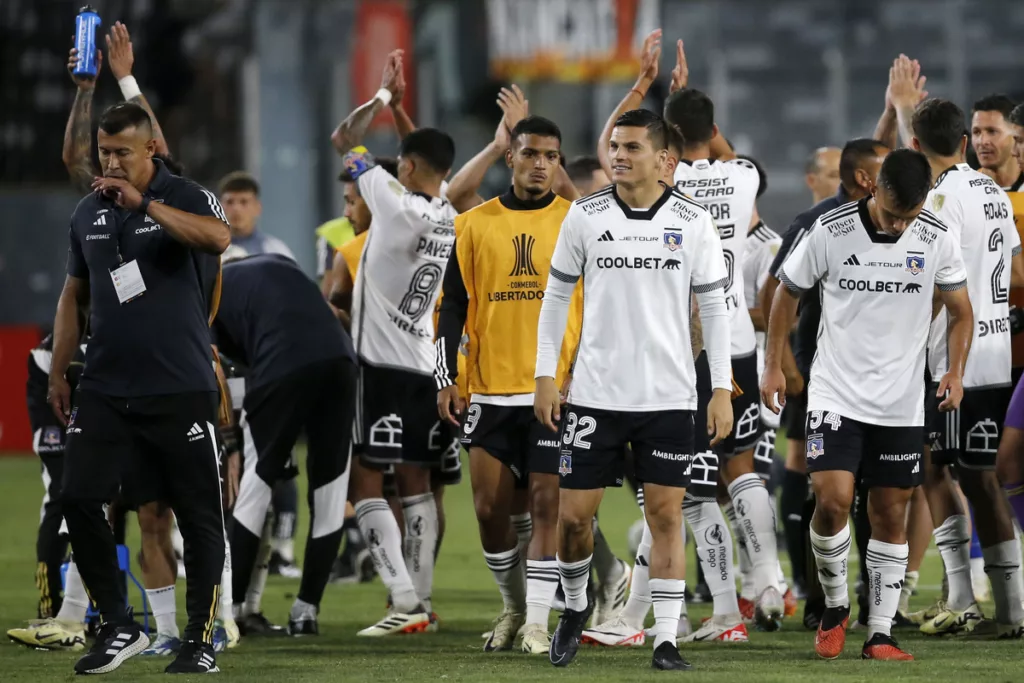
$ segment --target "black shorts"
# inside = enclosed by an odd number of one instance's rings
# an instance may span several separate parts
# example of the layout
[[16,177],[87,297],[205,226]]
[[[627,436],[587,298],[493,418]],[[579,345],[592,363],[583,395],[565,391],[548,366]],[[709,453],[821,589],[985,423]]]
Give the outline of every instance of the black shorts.
[[528,481],[530,473],[555,474],[559,473],[559,435],[552,432],[538,421],[531,406],[504,406],[477,402],[469,405],[462,431],[462,443],[468,448],[480,448],[507,466],[516,477],[518,483]]
[[[756,353],[747,356],[732,359],[732,375],[742,393],[732,399],[734,422],[733,430],[725,439],[713,448],[719,456],[729,459],[738,454],[749,451],[754,448],[763,430],[760,413],[760,392]],[[706,352],[702,352],[695,362],[697,381],[698,405],[706,411],[706,407],[712,396],[710,369]],[[709,441],[705,429],[697,429],[695,435],[697,452],[701,452],[709,449]],[[706,420],[698,415],[695,421],[703,426]]]
[[367,466],[383,469],[396,464],[411,464],[426,467],[439,467],[449,444],[442,443],[440,422],[437,411],[437,390],[432,377],[403,370],[373,366],[363,362],[359,369],[355,439],[362,462]]
[[787,440],[803,441],[806,437],[805,429],[807,406],[807,389],[806,385],[799,395],[786,397],[786,403],[782,410],[780,419],[781,425],[785,427]]
[[771,480],[775,461],[775,452],[776,430],[765,427],[765,428],[755,446],[754,451],[754,469],[756,474],[767,484]]
[[915,426],[900,427],[872,425],[842,416],[836,412],[812,410],[807,414],[806,431],[806,457],[808,473],[839,470],[851,472],[855,477],[860,477],[864,487],[912,488],[922,483],[923,475],[921,467],[923,427]]
[[717,502],[717,487],[719,476],[719,462],[718,457],[713,451],[696,452],[693,457],[690,475],[690,484],[686,491],[685,500],[689,502],[703,503],[708,502],[713,503]]
[[926,416],[927,434],[926,443],[931,446],[931,462],[937,465],[957,465],[968,469],[981,470],[995,469],[997,449],[1002,436],[1003,426],[1013,389],[1009,386],[990,388],[965,390],[959,410],[941,413],[938,409],[940,401],[935,394],[939,385],[935,382],[926,389]]
[[61,496],[62,500],[111,502],[120,494],[120,501],[130,508],[156,501],[172,503],[182,498],[220,500],[219,448],[216,430],[218,398],[216,392],[201,392],[141,397],[119,398],[79,389],[68,425]]
[[439,485],[450,486],[459,484],[462,479],[461,448],[460,440],[457,428],[450,424],[442,421],[439,425],[440,437],[443,448],[440,466],[431,470],[431,480],[432,488]]
[[626,444],[631,445],[635,466],[636,477],[639,482],[683,488],[688,487],[694,444],[694,411],[677,410],[642,412],[609,411],[568,404],[562,411],[558,468],[561,488],[590,490],[623,485]]

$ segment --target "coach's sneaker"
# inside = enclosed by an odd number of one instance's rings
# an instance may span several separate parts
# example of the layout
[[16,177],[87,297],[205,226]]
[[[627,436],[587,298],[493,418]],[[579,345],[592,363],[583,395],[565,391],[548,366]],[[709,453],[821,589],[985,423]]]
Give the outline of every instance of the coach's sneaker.
[[775,631],[781,628],[781,622],[785,614],[785,606],[783,597],[776,588],[769,586],[762,591],[756,602],[754,616],[756,625],[764,631]]
[[846,635],[846,627],[849,621],[850,611],[849,606],[842,607],[826,608],[819,623],[815,639],[815,650],[819,657],[829,660],[835,659],[840,656],[845,645]]
[[888,661],[912,661],[914,657],[901,649],[896,641],[890,636],[880,633],[876,633],[863,645],[862,656],[863,659],[870,659]]
[[907,616],[911,622],[920,625],[933,619],[939,614],[947,610],[946,600],[940,598],[936,603],[922,610],[908,614]]
[[548,654],[550,650],[551,637],[548,633],[545,625],[537,624],[531,624],[525,626],[523,630],[523,638],[521,644],[521,649],[523,653],[539,655]]
[[715,641],[741,643],[749,641],[748,631],[739,613],[737,613],[732,615],[716,616],[704,622],[698,630],[693,633],[682,638],[680,642],[706,642]]
[[219,669],[216,664],[214,648],[208,643],[190,640],[184,641],[176,659],[165,668],[165,673],[190,673],[195,674],[218,673]]
[[181,646],[181,640],[176,636],[158,633],[153,639],[149,646],[141,654],[144,656],[170,656],[176,654],[179,650]]
[[236,621],[237,628],[240,634],[247,637],[258,637],[262,636],[279,637],[288,635],[287,630],[283,627],[272,623],[260,612],[244,615]]
[[113,623],[103,624],[90,651],[76,662],[74,668],[77,674],[102,674],[115,670],[126,660],[143,652],[149,645],[149,640],[140,625],[132,621],[131,623],[120,625]]
[[506,609],[494,620],[492,631],[483,648],[485,652],[505,651],[513,649],[515,639],[518,632],[525,624],[525,614],[517,612],[512,612]]
[[688,670],[692,668],[689,662],[682,657],[677,648],[673,643],[666,641],[654,650],[652,661],[652,668],[659,670]]
[[85,646],[85,624],[66,621],[53,618],[30,621],[28,626],[24,628],[14,628],[7,631],[8,638],[16,643],[37,649],[77,651],[83,650]]
[[367,637],[378,637],[390,635],[421,633],[427,632],[430,624],[430,615],[421,608],[419,612],[409,613],[392,612],[375,624],[358,632],[356,636]]
[[563,612],[553,635],[549,653],[549,659],[553,665],[560,667],[567,666],[574,658],[578,650],[583,629],[593,611],[593,605],[589,600],[587,606],[582,612],[566,608]]
[[948,607],[937,615],[920,626],[920,631],[927,635],[941,635],[961,633],[968,633],[974,630],[983,618],[981,610],[977,603],[973,602],[963,611],[953,610]]
[[643,628],[637,628],[628,623],[623,617],[619,616],[613,619],[586,630],[582,632],[582,643],[613,647],[631,647],[645,645],[646,633]]
[[602,624],[613,619],[621,610],[625,604],[631,576],[631,566],[621,560],[617,560],[621,571],[618,577],[603,584],[597,592],[595,598],[595,606],[592,623],[595,625]]

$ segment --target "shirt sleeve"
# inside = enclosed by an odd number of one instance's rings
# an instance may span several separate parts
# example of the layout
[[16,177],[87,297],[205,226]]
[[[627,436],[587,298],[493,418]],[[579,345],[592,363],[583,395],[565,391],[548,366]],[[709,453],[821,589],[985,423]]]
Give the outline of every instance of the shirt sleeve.
[[373,225],[378,228],[386,228],[395,224],[394,218],[402,211],[402,202],[407,190],[392,176],[380,167],[372,164],[369,169],[359,175],[357,181],[359,188],[360,195],[366,203],[374,219]]
[[548,280],[538,320],[538,341],[535,377],[556,377],[562,344],[567,325],[571,299],[577,283],[584,271],[586,257],[584,245],[577,232],[575,224],[579,212],[577,204],[573,204],[563,221],[552,257]]
[[935,282],[939,289],[946,291],[956,290],[967,286],[967,275],[960,247],[954,235],[947,231],[939,233],[936,254],[939,261],[936,272]]
[[827,256],[827,244],[828,232],[820,227],[817,220],[804,238],[800,240],[786,259],[777,274],[778,279],[789,289],[795,293],[799,293],[812,287],[828,273]]
[[555,278],[567,283],[574,284],[582,276],[585,265],[586,255],[583,241],[579,238],[578,229],[574,224],[578,221],[579,211],[577,204],[573,204],[563,220],[551,261],[549,280]]
[[469,230],[461,229],[452,250],[444,276],[443,285],[443,293],[437,328],[437,339],[435,343],[435,380],[438,390],[454,384],[458,376],[458,353],[468,313],[469,301],[469,294],[465,285],[466,278],[460,265],[460,260],[468,265],[472,265],[472,242]]
[[726,269],[721,240],[710,214],[706,214],[703,220],[704,224],[699,234],[700,238],[698,248],[694,250],[694,261],[691,271],[691,281],[693,292],[699,294],[716,289],[724,288],[728,282],[728,273]]
[[168,205],[191,214],[202,216],[214,216],[229,225],[227,217],[216,196],[211,192],[195,182],[185,180],[175,198],[173,203],[168,202]]
[[82,251],[81,243],[74,230],[73,223],[69,231],[69,245],[67,263],[66,268],[67,274],[80,279],[89,279],[89,270]]

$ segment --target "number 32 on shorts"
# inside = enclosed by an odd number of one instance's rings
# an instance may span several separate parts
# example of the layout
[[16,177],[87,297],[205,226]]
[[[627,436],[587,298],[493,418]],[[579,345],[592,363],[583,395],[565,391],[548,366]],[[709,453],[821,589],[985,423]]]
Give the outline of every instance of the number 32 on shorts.
[[585,438],[594,432],[596,428],[596,420],[590,416],[586,416],[578,417],[575,412],[569,412],[566,418],[566,423],[562,438],[563,444],[567,446],[573,446],[583,449],[590,449],[591,443]]

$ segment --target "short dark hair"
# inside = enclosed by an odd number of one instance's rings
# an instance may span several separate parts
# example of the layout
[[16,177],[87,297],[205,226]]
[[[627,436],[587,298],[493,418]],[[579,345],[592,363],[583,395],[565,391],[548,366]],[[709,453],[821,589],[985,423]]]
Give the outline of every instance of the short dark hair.
[[[374,157],[375,163],[392,176],[396,178],[398,174],[397,167],[397,160],[392,157]],[[353,183],[355,182],[347,168],[341,172],[338,179],[341,183]]]
[[966,129],[964,113],[956,104],[948,100],[937,98],[930,98],[919,104],[913,113],[912,122],[913,133],[925,151],[942,156],[952,156],[958,152]]
[[603,170],[599,159],[595,156],[577,156],[565,165],[566,171],[571,181],[576,184],[590,180],[594,172]]
[[655,150],[667,149],[668,134],[666,121],[656,113],[645,109],[635,109],[623,113],[615,122],[614,127],[634,127],[645,128]]
[[739,154],[737,158],[745,160],[754,166],[759,176],[759,185],[756,196],[758,199],[765,192],[768,186],[766,172],[759,162],[751,156]]
[[1008,119],[1011,124],[1024,127],[1024,104],[1016,106],[1012,111]]
[[421,128],[412,132],[403,139],[400,146],[400,155],[404,157],[414,155],[420,158],[438,174],[446,174],[451,168],[454,162],[455,152],[454,140],[446,132],[433,128]]
[[233,171],[222,178],[219,184],[219,194],[222,195],[229,192],[251,192],[258,198],[260,194],[260,187],[254,176],[244,171]]
[[867,159],[877,157],[881,149],[886,149],[886,145],[878,140],[866,138],[859,138],[848,141],[842,149],[840,161],[840,178],[842,186],[848,190],[856,187],[855,173]]
[[883,161],[878,177],[878,185],[892,194],[897,208],[904,210],[909,210],[923,203],[931,187],[931,168],[925,156],[921,152],[905,148],[890,152]]
[[558,126],[552,121],[546,118],[538,116],[529,116],[520,120],[513,128],[510,132],[513,147],[520,135],[537,135],[543,137],[551,137],[557,139],[560,146],[562,139],[561,132]]
[[133,102],[121,102],[107,108],[103,113],[99,121],[99,129],[110,135],[115,135],[128,128],[145,126],[152,130],[152,122],[150,116],[144,108]]
[[1015,102],[1005,94],[998,93],[986,96],[976,101],[973,105],[972,112],[983,111],[987,112],[992,111],[1000,112],[1008,121],[1015,106]]
[[664,106],[664,117],[679,128],[687,145],[709,142],[712,138],[714,133],[714,105],[710,97],[698,90],[692,89],[682,89],[669,95]]
[[666,121],[667,146],[670,150],[675,149],[681,154],[685,147],[685,140],[683,135],[678,126]]

